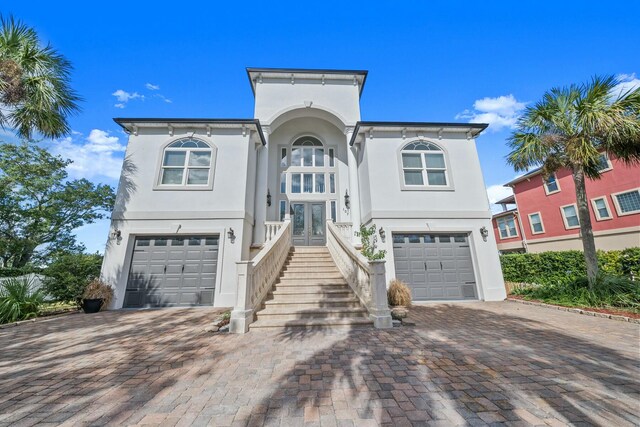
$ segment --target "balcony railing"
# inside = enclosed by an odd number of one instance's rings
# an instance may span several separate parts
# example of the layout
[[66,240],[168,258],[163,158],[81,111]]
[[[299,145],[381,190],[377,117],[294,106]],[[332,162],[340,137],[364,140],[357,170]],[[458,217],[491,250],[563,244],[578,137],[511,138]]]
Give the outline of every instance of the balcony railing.
[[332,257],[338,268],[360,301],[367,309],[370,317],[376,328],[387,328],[392,327],[391,313],[387,301],[387,294],[385,264],[385,260],[370,261],[354,248],[350,238],[344,235],[344,231],[347,227],[339,226],[331,221],[327,221],[327,246]]
[[237,262],[237,278],[238,284],[236,305],[231,313],[230,326],[230,333],[247,333],[250,324],[255,320],[255,313],[259,308],[276,281],[291,249],[291,231],[290,220],[286,219],[271,239],[266,241],[263,247],[253,260]]

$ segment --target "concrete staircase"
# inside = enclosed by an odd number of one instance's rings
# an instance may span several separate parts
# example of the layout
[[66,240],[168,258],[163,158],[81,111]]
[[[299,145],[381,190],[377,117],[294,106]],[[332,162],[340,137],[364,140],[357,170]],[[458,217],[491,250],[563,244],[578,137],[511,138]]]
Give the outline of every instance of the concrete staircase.
[[250,329],[299,327],[314,328],[355,327],[370,326],[374,324],[368,317],[368,312],[361,304],[337,268],[326,247],[293,247],[283,268],[279,279],[264,303],[263,309],[257,312],[257,321],[250,325]]

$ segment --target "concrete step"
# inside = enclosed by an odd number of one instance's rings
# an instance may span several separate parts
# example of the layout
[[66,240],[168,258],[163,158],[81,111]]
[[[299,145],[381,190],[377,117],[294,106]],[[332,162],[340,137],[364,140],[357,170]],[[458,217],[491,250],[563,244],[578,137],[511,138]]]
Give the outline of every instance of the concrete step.
[[264,302],[266,308],[273,307],[288,309],[292,311],[303,310],[310,308],[357,308],[361,307],[359,300],[353,297],[339,298],[326,298],[322,299],[314,298],[285,298],[282,296],[278,296],[275,298]]
[[250,329],[262,329],[275,328],[279,329],[288,328],[301,328],[316,329],[320,330],[324,329],[345,328],[360,328],[373,326],[373,322],[367,318],[341,318],[327,317],[325,318],[297,319],[289,320],[263,319],[259,319],[250,325]]
[[307,280],[295,279],[282,279],[274,285],[274,289],[294,288],[292,289],[339,289],[337,288],[349,289],[347,282],[343,279],[311,279]]
[[309,254],[303,255],[295,255],[288,258],[287,262],[320,262],[322,263],[329,262],[333,263],[333,259],[329,256]]
[[354,294],[348,287],[340,288],[333,288],[321,287],[315,288],[309,287],[301,288],[285,287],[273,291],[272,294],[274,298],[286,297],[297,298],[301,297],[306,298],[306,297],[321,298],[344,298],[349,297]]
[[324,253],[328,254],[329,252],[327,247],[321,246],[295,246],[291,248],[291,252],[294,253]]
[[340,272],[335,265],[315,266],[293,265],[285,265],[282,270],[282,272],[289,272],[293,273],[298,272],[305,272],[322,273],[326,272],[331,273]]
[[306,266],[313,266],[311,267],[320,266],[328,266],[326,265],[336,266],[333,260],[306,259],[293,258],[285,262],[285,265]]
[[316,272],[311,270],[309,271],[287,272],[281,272],[280,278],[293,279],[343,279],[342,275],[339,271],[331,272]]
[[317,308],[303,308],[291,309],[287,307],[272,307],[270,306],[256,313],[258,320],[263,319],[290,320],[300,319],[319,318],[331,317],[338,318],[361,318],[367,315],[367,310],[361,307],[353,308],[327,308],[323,307]]

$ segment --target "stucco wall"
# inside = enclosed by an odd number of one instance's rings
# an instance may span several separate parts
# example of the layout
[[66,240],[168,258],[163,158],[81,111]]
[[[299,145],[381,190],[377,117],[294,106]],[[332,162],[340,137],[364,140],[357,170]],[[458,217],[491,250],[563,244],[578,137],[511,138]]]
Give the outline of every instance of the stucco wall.
[[[231,306],[235,304],[236,288],[236,262],[248,258],[253,224],[253,198],[255,182],[255,137],[251,138],[249,131],[244,137],[240,129],[214,129],[209,138],[205,129],[176,129],[173,136],[169,136],[166,129],[140,129],[138,136],[131,135],[128,144],[110,231],[119,230],[122,236],[119,242],[113,235],[109,236],[102,269],[102,277],[116,287],[116,298],[111,307],[122,308],[135,237],[146,235],[191,235],[195,234],[220,235],[219,262],[215,298],[215,306]],[[175,140],[192,135],[217,148],[212,188],[205,190],[164,190],[156,189],[162,155],[164,146]],[[233,242],[226,236],[231,227],[236,236]]]

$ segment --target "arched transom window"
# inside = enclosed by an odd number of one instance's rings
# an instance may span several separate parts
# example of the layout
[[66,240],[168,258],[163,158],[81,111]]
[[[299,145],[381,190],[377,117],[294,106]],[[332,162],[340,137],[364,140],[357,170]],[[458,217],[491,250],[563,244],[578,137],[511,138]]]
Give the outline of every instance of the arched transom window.
[[405,146],[401,152],[402,160],[403,177],[405,186],[412,187],[449,186],[445,158],[445,154],[441,148],[432,143],[419,141],[411,143]]
[[323,144],[318,139],[311,137],[304,137],[297,140],[292,144],[291,155],[291,166],[316,167],[324,167],[324,151]]
[[167,146],[164,151],[163,155],[160,185],[175,186],[205,186],[209,185],[212,157],[212,149],[206,142],[193,138],[184,138],[176,141]]

